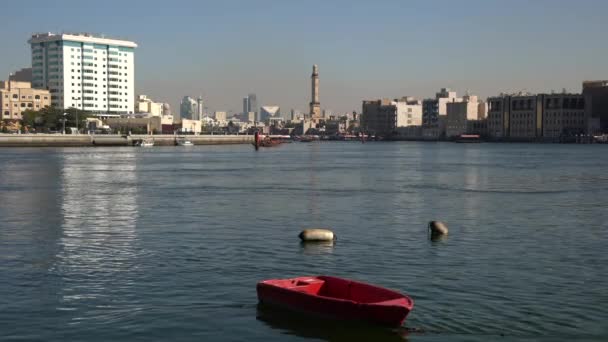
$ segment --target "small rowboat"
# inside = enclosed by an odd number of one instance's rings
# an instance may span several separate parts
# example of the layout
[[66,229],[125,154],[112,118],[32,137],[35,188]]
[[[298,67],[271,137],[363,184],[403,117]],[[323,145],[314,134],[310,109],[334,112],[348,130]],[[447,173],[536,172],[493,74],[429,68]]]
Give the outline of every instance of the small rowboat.
[[262,281],[257,284],[257,293],[260,303],[327,318],[354,321],[360,321],[393,327],[400,327],[413,307],[413,300],[407,296],[391,290],[351,280],[327,276],[311,276],[286,279],[275,279]]

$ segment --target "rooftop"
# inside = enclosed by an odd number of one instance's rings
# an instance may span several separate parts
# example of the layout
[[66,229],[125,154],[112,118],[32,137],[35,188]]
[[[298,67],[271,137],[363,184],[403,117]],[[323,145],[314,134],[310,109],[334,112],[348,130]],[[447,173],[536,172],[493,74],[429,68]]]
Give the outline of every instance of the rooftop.
[[58,34],[50,32],[44,33],[33,33],[28,43],[34,43],[52,41],[64,40],[77,41],[87,43],[95,43],[111,45],[116,45],[135,48],[137,44],[129,40],[120,38],[113,38],[107,37],[103,34],[83,33],[68,33],[66,32]]

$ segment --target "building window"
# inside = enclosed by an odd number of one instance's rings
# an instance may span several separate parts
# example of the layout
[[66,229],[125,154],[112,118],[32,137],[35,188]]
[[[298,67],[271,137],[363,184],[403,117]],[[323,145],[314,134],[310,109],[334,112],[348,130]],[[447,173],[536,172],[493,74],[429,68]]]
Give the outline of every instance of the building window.
[[17,94],[13,94],[12,98],[14,99],[18,99],[19,98]]

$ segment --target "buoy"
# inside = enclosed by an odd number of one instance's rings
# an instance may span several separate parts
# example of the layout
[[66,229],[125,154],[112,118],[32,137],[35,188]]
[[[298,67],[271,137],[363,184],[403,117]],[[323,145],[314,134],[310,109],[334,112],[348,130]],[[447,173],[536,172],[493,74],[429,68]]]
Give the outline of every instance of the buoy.
[[447,235],[448,233],[448,229],[446,224],[442,222],[438,221],[431,221],[429,224],[429,228],[432,237],[442,236],[443,235]]
[[337,239],[337,237],[331,230],[327,229],[318,229],[305,229],[299,234],[299,238],[303,241],[333,241]]

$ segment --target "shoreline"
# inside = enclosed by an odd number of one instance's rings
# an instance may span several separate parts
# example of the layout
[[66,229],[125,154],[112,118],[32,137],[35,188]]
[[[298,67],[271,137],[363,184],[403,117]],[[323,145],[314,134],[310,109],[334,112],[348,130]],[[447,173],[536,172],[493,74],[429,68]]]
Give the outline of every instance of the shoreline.
[[254,135],[102,135],[74,134],[76,135],[50,134],[0,134],[0,147],[84,147],[107,146],[134,146],[135,141],[146,138],[150,138],[154,140],[154,144],[158,146],[172,146],[177,145],[177,140],[186,138],[196,145],[248,144],[252,143],[254,139]]

